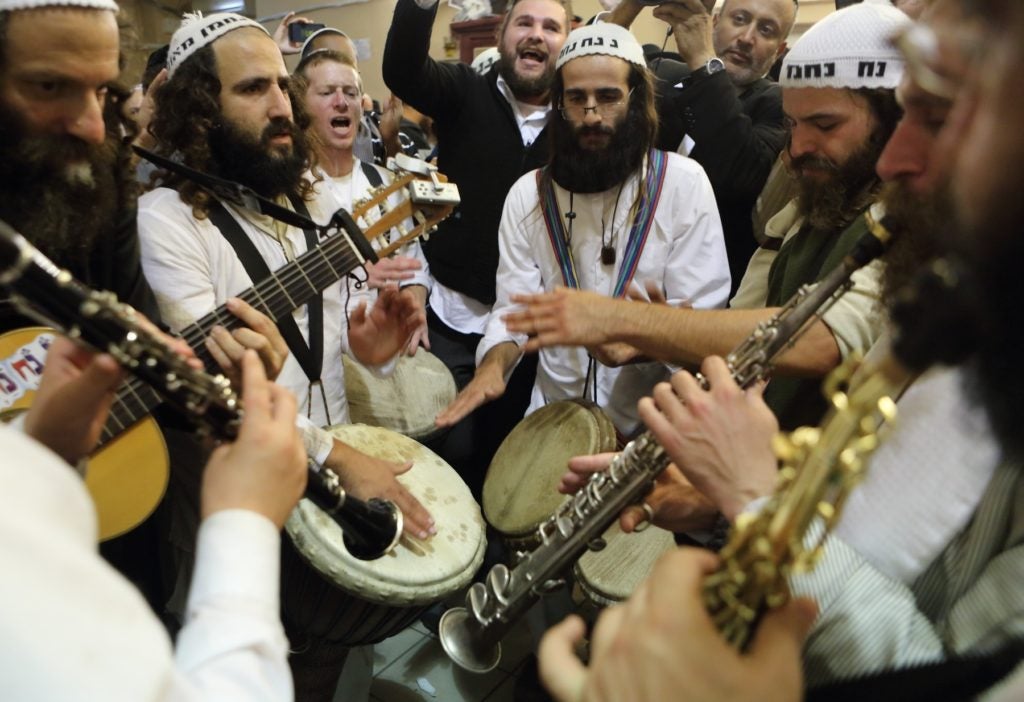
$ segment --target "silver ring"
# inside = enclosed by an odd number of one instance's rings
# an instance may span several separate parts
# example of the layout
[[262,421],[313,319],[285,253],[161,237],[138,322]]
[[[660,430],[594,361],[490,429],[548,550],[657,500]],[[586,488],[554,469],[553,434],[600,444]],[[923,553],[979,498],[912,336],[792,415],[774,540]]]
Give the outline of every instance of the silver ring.
[[638,533],[644,531],[652,525],[654,517],[654,509],[646,502],[642,502],[640,505],[645,514],[645,518],[634,526],[633,533]]

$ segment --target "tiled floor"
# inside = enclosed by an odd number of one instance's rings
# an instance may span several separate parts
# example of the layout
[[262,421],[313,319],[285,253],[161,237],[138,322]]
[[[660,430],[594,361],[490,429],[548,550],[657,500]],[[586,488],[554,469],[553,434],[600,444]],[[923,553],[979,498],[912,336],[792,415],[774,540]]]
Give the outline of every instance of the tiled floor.
[[419,702],[435,700],[439,702],[512,702],[515,681],[532,649],[531,639],[526,624],[522,623],[511,631],[502,643],[502,658],[498,668],[490,673],[480,675],[463,671],[449,660],[436,637],[428,632],[419,622],[398,634],[374,646],[351,651],[334,702]]

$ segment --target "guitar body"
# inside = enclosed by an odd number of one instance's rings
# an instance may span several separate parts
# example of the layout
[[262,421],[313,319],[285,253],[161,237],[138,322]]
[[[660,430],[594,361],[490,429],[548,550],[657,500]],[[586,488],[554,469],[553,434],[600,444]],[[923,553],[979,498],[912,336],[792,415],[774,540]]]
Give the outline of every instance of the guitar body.
[[[155,420],[148,416],[99,446],[89,458],[85,482],[95,504],[98,516],[100,540],[106,540],[126,533],[146,519],[158,505],[166,489],[169,476],[169,459],[166,444]],[[9,421],[30,407],[34,399],[49,345],[56,332],[44,327],[31,327],[0,334],[0,420]]]

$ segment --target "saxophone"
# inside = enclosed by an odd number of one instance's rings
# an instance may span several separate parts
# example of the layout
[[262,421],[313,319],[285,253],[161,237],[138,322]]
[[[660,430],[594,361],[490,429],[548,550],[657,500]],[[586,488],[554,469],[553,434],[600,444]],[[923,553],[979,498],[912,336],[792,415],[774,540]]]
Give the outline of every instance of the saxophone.
[[[672,460],[649,431],[629,443],[614,459],[606,471],[596,474],[537,529],[540,544],[512,569],[502,563],[491,568],[483,583],[474,583],[466,595],[466,606],[449,609],[440,619],[438,634],[444,651],[459,666],[471,672],[485,673],[497,666],[501,656],[500,641],[513,625],[543,594],[561,586],[558,575],[587,549],[598,550],[604,546],[601,535],[624,508],[639,501],[650,489],[655,478]],[[880,256],[892,236],[883,221],[884,211],[877,202],[865,213],[869,230],[841,263],[816,285],[803,285],[771,319],[759,324],[747,338],[725,358],[734,379],[743,388],[769,376],[774,358],[794,344],[801,334],[852,286],[851,274]],[[698,375],[698,380],[707,388],[707,381]]]

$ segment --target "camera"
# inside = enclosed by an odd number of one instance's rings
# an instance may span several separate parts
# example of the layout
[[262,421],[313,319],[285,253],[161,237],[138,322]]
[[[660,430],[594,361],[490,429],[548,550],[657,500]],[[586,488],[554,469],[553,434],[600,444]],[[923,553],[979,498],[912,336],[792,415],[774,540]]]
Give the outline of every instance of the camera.
[[306,41],[310,35],[321,29],[325,28],[326,25],[318,23],[293,22],[288,25],[288,32],[289,40],[293,43],[300,44]]

